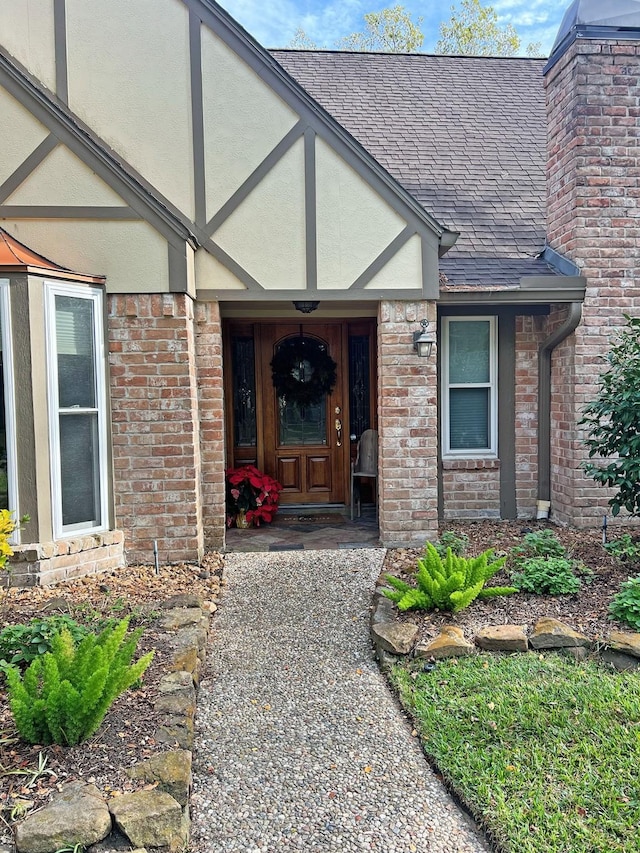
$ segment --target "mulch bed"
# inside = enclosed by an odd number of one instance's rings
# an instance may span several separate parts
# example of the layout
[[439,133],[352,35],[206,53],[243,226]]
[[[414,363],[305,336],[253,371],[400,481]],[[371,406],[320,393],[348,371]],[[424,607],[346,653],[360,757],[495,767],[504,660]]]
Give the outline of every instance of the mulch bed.
[[[159,679],[167,673],[170,650],[167,632],[158,630],[155,623],[160,603],[175,594],[188,592],[199,595],[206,601],[216,601],[220,590],[222,561],[220,555],[214,554],[207,557],[201,566],[183,564],[161,567],[159,576],[151,566],[132,566],[113,573],[90,577],[55,587],[0,591],[0,614],[3,624],[26,624],[33,618],[64,611],[78,622],[90,624],[99,616],[118,619],[131,615],[131,628],[142,624],[145,629],[138,646],[136,659],[150,649],[155,649],[154,659],[145,674],[141,688],[128,690],[113,704],[97,734],[77,747],[27,745],[19,740],[10,712],[3,678],[0,684],[0,843],[11,843],[9,825],[12,820],[46,804],[63,783],[80,779],[94,783],[104,793],[111,796],[145,787],[144,783],[130,780],[125,773],[126,768],[169,747],[155,743],[154,735],[161,717],[153,708]],[[38,776],[34,771],[46,760],[44,771]],[[14,771],[33,771],[35,778]]]
[[[423,614],[413,611],[400,615],[401,619],[418,623],[420,630],[420,640],[434,638],[444,625],[454,625],[462,629],[468,639],[472,639],[479,629],[491,625],[508,624],[525,625],[531,628],[540,617],[549,616],[564,622],[594,640],[604,640],[612,629],[631,630],[608,618],[607,609],[613,597],[619,590],[620,584],[632,574],[640,574],[640,566],[632,567],[613,559],[603,548],[601,530],[577,530],[555,526],[547,522],[451,521],[441,526],[441,532],[450,531],[469,536],[468,555],[476,555],[491,547],[499,557],[505,554],[521,542],[526,533],[550,527],[573,558],[583,563],[594,572],[593,580],[574,595],[551,596],[520,593],[484,601],[477,601],[455,615],[441,612]],[[387,553],[383,571],[402,576],[413,571],[421,551],[413,549],[398,549]],[[489,585],[509,585],[511,580],[504,570],[493,578]],[[608,540],[616,539],[626,529],[609,525]]]

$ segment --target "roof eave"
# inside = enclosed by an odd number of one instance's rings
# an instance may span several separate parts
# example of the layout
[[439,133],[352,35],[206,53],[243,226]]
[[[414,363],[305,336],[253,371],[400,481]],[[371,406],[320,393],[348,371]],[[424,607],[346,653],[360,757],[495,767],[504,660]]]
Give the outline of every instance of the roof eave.
[[584,301],[587,280],[582,276],[566,276],[540,275],[538,276],[523,276],[520,280],[520,287],[486,290],[479,289],[453,290],[441,290],[438,302],[442,305],[513,305],[526,304],[530,305],[549,304],[558,304]]

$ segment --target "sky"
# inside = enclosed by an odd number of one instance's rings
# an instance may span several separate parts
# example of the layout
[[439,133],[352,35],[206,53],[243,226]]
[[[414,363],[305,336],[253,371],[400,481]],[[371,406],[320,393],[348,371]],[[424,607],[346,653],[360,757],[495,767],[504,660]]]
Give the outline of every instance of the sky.
[[[398,4],[403,5],[414,21],[422,17],[421,29],[425,36],[421,52],[432,53],[439,36],[439,22],[450,19],[452,2],[430,0],[328,0],[218,0],[224,8],[255,38],[266,48],[287,47],[298,28],[302,28],[310,40],[320,47],[335,48],[335,42],[351,33],[363,30],[363,14]],[[501,25],[512,24],[520,36],[524,50],[529,43],[541,42],[543,56],[549,54],[559,28],[562,17],[571,0],[488,0],[482,5],[492,5],[498,15]]]

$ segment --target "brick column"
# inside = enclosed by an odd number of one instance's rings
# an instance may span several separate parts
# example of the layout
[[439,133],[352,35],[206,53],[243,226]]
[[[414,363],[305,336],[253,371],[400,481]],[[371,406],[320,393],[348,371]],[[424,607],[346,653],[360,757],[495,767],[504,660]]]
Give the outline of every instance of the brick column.
[[378,323],[378,413],[379,435],[379,519],[381,540],[386,545],[422,545],[437,534],[437,469],[438,447],[437,412],[437,375],[435,346],[430,358],[419,358],[412,345],[413,332],[419,329],[419,322],[426,317],[434,329],[436,316],[435,302],[397,302],[385,301],[380,304]]
[[549,128],[548,171],[548,229],[550,245],[574,261],[588,280],[582,321],[575,334],[555,351],[552,362],[552,511],[554,519],[582,526],[599,524],[609,496],[606,490],[584,475],[580,466],[587,457],[583,432],[577,427],[584,406],[598,391],[597,376],[605,365],[601,357],[608,349],[611,336],[624,321],[623,313],[640,316],[640,139],[637,132],[640,119],[640,44],[630,40],[593,40],[578,38],[546,75]]
[[109,337],[116,524],[124,530],[127,560],[150,563],[153,558],[153,542],[157,539],[160,561],[199,560],[203,552],[200,482],[199,418],[195,360],[193,306],[191,298],[184,294],[110,294],[109,299]]
[[225,538],[225,487],[224,480],[225,456],[223,375],[221,323],[218,302],[197,303],[196,310],[196,350],[201,426],[203,521],[206,548],[223,549]]

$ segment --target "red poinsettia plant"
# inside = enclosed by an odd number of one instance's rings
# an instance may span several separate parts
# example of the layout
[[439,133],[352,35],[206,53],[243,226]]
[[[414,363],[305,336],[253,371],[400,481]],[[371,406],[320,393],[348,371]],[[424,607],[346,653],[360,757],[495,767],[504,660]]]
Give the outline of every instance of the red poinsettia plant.
[[226,482],[226,520],[228,528],[232,526],[240,514],[245,514],[247,523],[260,526],[261,522],[271,522],[278,509],[279,497],[282,487],[280,483],[254,466],[248,465],[230,469],[225,472]]

